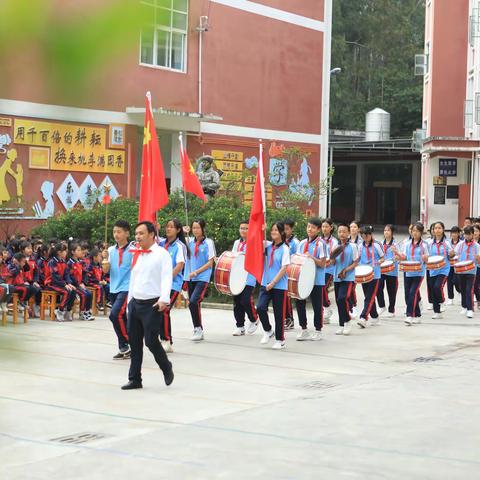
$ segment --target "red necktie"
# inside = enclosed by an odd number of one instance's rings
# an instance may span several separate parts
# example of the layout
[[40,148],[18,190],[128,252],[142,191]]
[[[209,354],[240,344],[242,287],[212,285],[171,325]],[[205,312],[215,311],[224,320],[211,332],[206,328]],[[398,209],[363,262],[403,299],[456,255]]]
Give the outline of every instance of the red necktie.
[[274,253],[276,248],[276,246],[272,244],[272,248],[269,261],[269,266],[271,267],[273,264],[274,257]]

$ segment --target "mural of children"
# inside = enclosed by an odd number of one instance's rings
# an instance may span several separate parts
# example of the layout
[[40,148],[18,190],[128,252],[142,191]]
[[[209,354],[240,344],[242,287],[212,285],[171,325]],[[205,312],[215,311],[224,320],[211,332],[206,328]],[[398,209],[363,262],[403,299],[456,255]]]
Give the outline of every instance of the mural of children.
[[54,211],[55,209],[53,197],[54,190],[54,186],[53,182],[49,181],[44,181],[41,186],[40,190],[45,201],[45,208],[42,209],[40,202],[37,201],[34,206],[35,216],[38,218],[48,218],[54,215]]
[[5,161],[0,167],[0,203],[7,202],[11,200],[11,196],[7,186],[6,177],[8,173],[11,176],[15,179],[17,193],[16,197],[21,197],[23,194],[23,169],[21,165],[17,165],[17,171],[12,170],[13,164],[17,158],[17,153],[16,149],[11,149],[7,151],[7,155]]

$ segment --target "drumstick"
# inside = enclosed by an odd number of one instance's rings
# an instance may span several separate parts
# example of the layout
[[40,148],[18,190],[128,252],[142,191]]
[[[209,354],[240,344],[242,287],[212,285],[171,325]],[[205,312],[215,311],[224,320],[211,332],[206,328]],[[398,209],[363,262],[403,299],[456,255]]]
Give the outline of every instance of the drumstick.
[[346,247],[346,244],[345,244],[335,248],[330,254],[330,258],[331,260],[335,260],[340,254],[342,254]]

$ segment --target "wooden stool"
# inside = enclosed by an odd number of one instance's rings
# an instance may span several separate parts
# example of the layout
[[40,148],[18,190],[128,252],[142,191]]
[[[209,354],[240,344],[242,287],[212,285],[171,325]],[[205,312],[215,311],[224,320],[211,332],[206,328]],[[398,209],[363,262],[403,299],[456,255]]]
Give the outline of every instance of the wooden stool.
[[41,294],[40,315],[40,320],[45,320],[45,308],[49,308],[50,321],[55,321],[55,313],[57,301],[57,293],[53,291],[47,290],[42,290]]
[[[16,324],[18,323],[18,312],[19,300],[19,296],[16,292],[12,294],[13,307],[12,311],[13,323]],[[24,323],[28,323],[28,307],[27,305],[24,309]]]
[[97,295],[97,291],[95,287],[86,287],[87,290],[92,293],[92,313],[93,315],[97,315],[98,313],[97,303],[96,299]]
[[7,310],[3,310],[2,308],[2,326],[6,326],[7,324]]

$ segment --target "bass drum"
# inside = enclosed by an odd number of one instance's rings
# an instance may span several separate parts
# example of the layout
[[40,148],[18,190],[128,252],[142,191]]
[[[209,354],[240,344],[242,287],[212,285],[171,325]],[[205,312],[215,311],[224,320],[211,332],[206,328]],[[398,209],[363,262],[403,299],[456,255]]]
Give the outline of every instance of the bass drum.
[[288,288],[289,296],[293,298],[303,300],[309,297],[313,289],[315,280],[316,270],[316,266],[314,260],[309,256],[301,254],[295,254],[291,256],[291,263],[287,266]]
[[245,258],[244,254],[235,253],[230,251],[225,251],[219,258],[214,271],[214,284],[218,292],[231,296],[235,296],[241,294],[246,286],[248,274],[244,268]]

